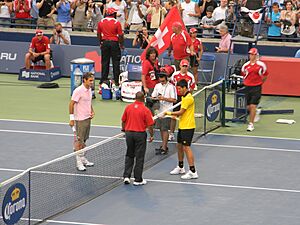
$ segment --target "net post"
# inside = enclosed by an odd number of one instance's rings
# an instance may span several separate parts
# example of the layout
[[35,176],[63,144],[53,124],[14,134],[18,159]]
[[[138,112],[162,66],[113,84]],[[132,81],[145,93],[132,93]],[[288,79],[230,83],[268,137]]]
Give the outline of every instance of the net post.
[[203,117],[204,121],[204,131],[203,135],[206,135],[207,125],[206,121],[207,115],[207,109],[206,111],[207,102],[206,104],[207,98],[207,89],[205,89],[204,92],[204,119]]
[[30,225],[31,223],[31,170],[29,170],[28,173],[28,180],[29,178],[28,183],[28,222],[29,220],[28,224]]
[[225,121],[225,107],[226,103],[225,105],[226,97],[226,86],[225,84],[226,80],[224,79],[222,83],[222,97],[221,112],[221,126],[224,127],[226,126]]

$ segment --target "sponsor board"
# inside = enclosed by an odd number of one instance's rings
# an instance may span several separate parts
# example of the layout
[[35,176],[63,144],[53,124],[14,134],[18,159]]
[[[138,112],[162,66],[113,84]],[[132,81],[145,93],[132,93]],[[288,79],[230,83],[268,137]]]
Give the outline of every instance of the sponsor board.
[[221,96],[219,91],[215,90],[214,91],[210,93],[206,100],[205,107],[206,112],[206,116],[207,120],[211,122],[215,121],[218,117],[220,113],[221,107]]

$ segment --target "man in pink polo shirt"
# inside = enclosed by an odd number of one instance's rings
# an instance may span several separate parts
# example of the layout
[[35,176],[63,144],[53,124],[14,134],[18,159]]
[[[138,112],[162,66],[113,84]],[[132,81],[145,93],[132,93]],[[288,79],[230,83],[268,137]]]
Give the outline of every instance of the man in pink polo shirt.
[[[89,137],[90,128],[91,124],[91,120],[94,116],[94,111],[92,105],[92,88],[94,81],[94,75],[91,73],[85,73],[83,76],[83,84],[75,89],[72,95],[71,102],[70,100],[69,106],[70,120],[69,125],[72,127],[76,126],[76,131],[77,139],[79,143],[79,146],[75,147],[74,151],[77,151],[86,147],[86,142]],[[90,167],[94,165],[94,163],[88,161],[85,157],[84,152],[76,155],[77,167],[78,171],[85,171],[86,167]]]
[[231,38],[232,37],[228,32],[228,27],[225,25],[221,25],[219,30],[220,36],[221,34],[221,39],[218,47],[216,47],[216,52],[223,53],[228,53],[229,49],[229,47],[232,54],[233,52],[233,43],[230,49],[230,44]]

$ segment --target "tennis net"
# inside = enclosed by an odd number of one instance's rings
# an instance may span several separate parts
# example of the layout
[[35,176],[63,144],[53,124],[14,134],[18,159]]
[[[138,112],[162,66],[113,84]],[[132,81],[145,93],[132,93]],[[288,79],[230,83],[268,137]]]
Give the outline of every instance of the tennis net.
[[[18,175],[8,180],[1,183],[0,190],[0,199],[2,210],[2,220],[0,220],[0,224],[15,224],[17,220],[19,224],[35,224],[43,222],[59,214],[73,209],[99,196],[116,187],[122,183],[122,174],[124,169],[124,165],[126,150],[126,142],[122,133],[87,147],[80,151],[85,151],[88,157],[95,165],[84,172],[77,171],[75,166],[76,158],[76,154],[72,153],[34,167],[30,168]],[[209,108],[209,103],[213,108],[220,100],[215,97],[221,98],[216,92],[220,90],[221,81],[209,86],[207,86],[193,94],[196,104],[195,109],[195,113],[197,124],[197,135],[200,136],[208,132],[214,128],[220,126],[220,113],[215,117],[215,121],[207,121],[208,116],[212,117],[212,112]],[[149,168],[169,156],[167,155],[155,155],[155,149],[159,148],[161,144],[159,131],[155,131],[155,141],[147,144],[147,148],[145,158],[145,169]],[[169,143],[169,155],[173,154],[176,150],[176,143]],[[197,114],[202,114],[202,117]]]

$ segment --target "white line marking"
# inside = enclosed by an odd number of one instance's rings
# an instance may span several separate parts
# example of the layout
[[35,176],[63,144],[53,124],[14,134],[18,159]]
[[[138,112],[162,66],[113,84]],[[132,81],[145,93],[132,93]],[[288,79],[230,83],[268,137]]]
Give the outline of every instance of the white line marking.
[[[194,185],[201,186],[220,187],[227,188],[244,189],[255,190],[268,191],[283,192],[296,193],[300,193],[300,190],[286,189],[274,188],[260,187],[250,186],[232,185],[224,184],[204,183],[189,182],[181,181],[160,180],[154,179],[152,179],[144,178],[148,181],[156,182],[160,183],[179,184]],[[89,177],[101,178],[112,179],[118,179],[122,180],[123,178],[122,177],[110,176],[92,175],[88,174],[84,174],[64,173],[57,172],[39,171],[32,171],[30,172],[45,174],[72,176]]]
[[[212,144],[208,144],[202,143],[204,144],[198,143],[193,143],[192,146],[194,145],[199,146],[211,147],[226,148],[230,148],[245,149],[258,150],[271,151],[288,152],[293,152],[300,153],[300,149],[293,149],[275,148],[261,147],[251,146],[247,146],[229,145],[224,145]],[[221,150],[223,149],[219,149],[217,150]]]
[[214,133],[209,133],[207,135],[225,136],[234,137],[252,138],[269,139],[285,140],[289,140],[300,141],[300,139],[296,138],[283,138],[279,137],[263,136],[258,136],[246,135],[230,134]]
[[[7,119],[0,119],[0,121],[15,122],[33,123],[49,124],[62,125],[68,125],[69,127],[69,124],[67,123],[61,122],[57,122],[41,121],[27,120],[23,120]],[[116,128],[120,129],[121,128],[120,126],[116,126],[102,125],[90,125],[93,127],[103,127],[112,128]]]
[[0,171],[15,172],[22,172],[25,170],[18,169],[14,169],[4,168],[0,168]]
[[[293,152],[300,153],[300,149],[295,149],[275,148],[262,147],[252,146],[248,146],[228,145],[209,144],[201,143],[194,143],[191,145],[199,146],[214,147],[223,148],[227,148],[246,149],[260,150],[271,151],[276,151],[289,152]],[[46,132],[27,131],[19,130],[0,130],[0,132],[18,133],[31,134],[45,135],[60,136],[64,136],[73,137],[73,134],[58,133]],[[111,137],[105,136],[94,136],[92,135],[89,137],[93,138],[106,139]],[[159,142],[157,139],[155,142]],[[168,143],[172,143],[174,142],[170,142]],[[218,149],[221,150],[223,149]]]
[[[62,136],[69,136],[73,137],[74,134],[59,133],[47,132],[28,131],[20,130],[2,130],[1,128],[0,132],[17,133],[32,134],[45,135]],[[106,139],[110,137],[106,136],[96,136],[90,135],[91,138],[95,138]]]

